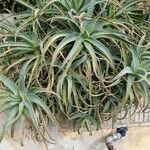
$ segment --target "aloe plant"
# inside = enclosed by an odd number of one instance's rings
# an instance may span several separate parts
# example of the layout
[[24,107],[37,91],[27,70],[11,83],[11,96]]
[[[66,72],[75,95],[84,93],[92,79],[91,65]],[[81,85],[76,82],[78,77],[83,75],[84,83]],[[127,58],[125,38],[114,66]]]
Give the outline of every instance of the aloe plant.
[[[42,57],[42,53],[43,45],[42,41],[40,38],[40,37],[33,33],[28,33],[25,32],[15,35],[12,34],[8,36],[6,34],[6,39],[4,43],[3,44],[1,43],[0,49],[2,52],[0,56],[0,58],[6,58],[6,60],[10,60],[9,61],[7,65],[7,69],[4,71],[7,73],[11,73],[12,69],[14,69],[16,65],[19,67],[21,67],[26,61],[31,60],[33,59],[32,64],[32,72],[30,75],[30,80],[28,84],[28,87],[35,73],[37,74],[36,79],[37,81],[43,68],[45,68],[46,71],[46,69],[49,62],[50,61],[46,61],[44,57]],[[42,82],[38,81],[39,86],[41,86]],[[10,32],[12,31],[8,30],[6,30]],[[37,72],[37,68],[38,66],[38,70]],[[2,50],[6,49],[5,50],[5,51]],[[18,61],[13,61],[16,60]],[[48,55],[47,57],[49,57]]]
[[[8,114],[7,120],[4,129],[3,133],[4,132],[10,127],[11,127],[11,131],[12,137],[14,134],[14,128],[17,123],[17,122],[21,122],[22,126],[23,126],[22,130],[22,134],[24,134],[24,129],[28,122],[31,131],[32,129],[35,133],[35,138],[40,141],[40,138],[44,139],[44,136],[41,130],[41,125],[47,126],[46,121],[44,118],[44,111],[46,115],[46,116],[54,122],[56,123],[55,117],[53,115],[51,111],[44,100],[40,97],[37,95],[37,91],[35,89],[34,92],[30,89],[26,89],[26,85],[25,81],[27,70],[29,63],[31,63],[31,60],[26,62],[20,71],[19,75],[18,84],[15,83],[3,75],[0,75],[0,79],[7,88],[8,89],[1,90],[0,93],[1,102],[0,105],[0,112],[7,112]],[[21,144],[23,144],[23,141],[21,141]],[[4,137],[1,137],[1,141],[2,139]],[[45,129],[47,128],[46,126]]]
[[[149,108],[149,101],[150,97],[149,93],[150,83],[150,51],[149,36],[150,26],[149,22],[150,17],[148,12],[149,6],[148,1],[136,1],[132,0],[126,1],[92,0],[51,0],[53,1],[42,0],[34,1],[16,0],[14,5],[22,6],[22,11],[12,10],[6,19],[1,19],[0,26],[3,35],[0,41],[0,61],[3,66],[2,74],[0,79],[10,90],[1,92],[2,96],[6,94],[5,98],[0,107],[13,103],[9,109],[9,111],[15,108],[16,113],[10,122],[6,127],[16,122],[20,118],[25,115],[24,110],[28,111],[28,117],[32,120],[32,124],[36,130],[40,132],[38,128],[39,124],[34,115],[35,111],[39,112],[41,118],[48,117],[55,121],[56,114],[60,112],[67,116],[74,124],[75,130],[80,132],[80,128],[85,127],[91,132],[94,124],[95,129],[99,129],[104,121],[111,119],[114,123],[118,118],[118,114],[123,110],[127,112],[132,106],[136,109],[139,105],[143,111]],[[42,94],[34,93],[33,87],[38,87]],[[12,85],[16,88],[17,94],[12,91]],[[17,105],[12,102],[14,97],[17,101]],[[12,84],[10,88],[5,80]],[[16,83],[14,84],[6,77],[8,77]],[[19,106],[22,109],[19,112]],[[127,113],[125,115],[122,119],[126,117]]]

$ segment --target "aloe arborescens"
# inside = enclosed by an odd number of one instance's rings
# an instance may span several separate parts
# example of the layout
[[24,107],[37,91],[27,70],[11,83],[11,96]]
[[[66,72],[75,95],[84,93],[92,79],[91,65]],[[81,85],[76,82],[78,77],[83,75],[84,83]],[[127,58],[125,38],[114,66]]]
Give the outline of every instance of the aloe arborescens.
[[[150,97],[149,93],[150,81],[150,59],[149,36],[150,27],[149,5],[147,1],[136,1],[132,0],[126,1],[92,0],[53,0],[49,1],[45,0],[31,1],[16,0],[14,5],[18,4],[22,6],[21,12],[13,10],[7,18],[1,20],[0,27],[3,31],[3,35],[0,41],[0,59],[3,69],[0,78],[4,85],[9,87],[9,91],[5,91],[7,96],[3,99],[0,107],[6,106],[6,109],[1,111],[16,111],[9,122],[14,123],[21,118],[23,111],[27,111],[33,125],[38,130],[37,116],[33,116],[35,110],[40,111],[42,118],[47,117],[56,122],[54,117],[56,113],[60,112],[65,114],[67,118],[73,121],[75,125],[75,129],[79,130],[82,126],[86,126],[89,131],[91,131],[91,125],[95,125],[98,130],[102,122],[109,119],[116,121],[118,112],[140,105],[143,110],[149,108],[149,101]],[[17,88],[15,85],[23,82],[23,87],[26,87],[27,91],[22,93],[26,93],[24,101],[20,96],[20,91],[15,94],[13,90],[7,85],[6,81],[10,82],[4,75],[14,80],[13,87],[15,87],[15,91],[22,90],[22,87]],[[37,95],[31,92],[26,92],[32,88],[36,88],[44,92]],[[14,94],[16,104],[9,107],[10,103],[13,103],[14,99],[9,95]],[[27,74],[21,71],[29,69]],[[138,6],[142,4],[143,8]],[[13,19],[12,23],[9,22]],[[3,90],[2,95],[5,93]]]

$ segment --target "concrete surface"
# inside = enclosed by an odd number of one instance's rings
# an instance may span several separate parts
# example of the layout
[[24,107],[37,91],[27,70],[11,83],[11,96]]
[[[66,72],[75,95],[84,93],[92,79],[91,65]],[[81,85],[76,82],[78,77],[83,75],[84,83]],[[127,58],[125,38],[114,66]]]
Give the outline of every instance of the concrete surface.
[[[54,128],[51,134],[52,135],[56,137],[56,144],[49,144],[49,150],[107,150],[106,145],[105,147],[104,139],[105,135],[106,135],[111,132],[111,129],[106,129],[102,131],[94,132],[92,136],[91,136],[87,133],[81,134],[83,135],[78,135],[77,133],[71,132],[65,132],[65,136],[61,133],[54,127]],[[150,139],[150,127],[132,127],[134,128],[129,128],[128,132],[126,136],[120,140],[114,143],[116,150],[150,150],[150,143],[149,145]],[[44,145],[40,143],[38,143],[30,139],[26,140],[24,147],[21,147],[19,143],[18,142],[13,140],[10,138],[6,137],[2,142],[0,145],[0,150],[44,150],[46,149]]]

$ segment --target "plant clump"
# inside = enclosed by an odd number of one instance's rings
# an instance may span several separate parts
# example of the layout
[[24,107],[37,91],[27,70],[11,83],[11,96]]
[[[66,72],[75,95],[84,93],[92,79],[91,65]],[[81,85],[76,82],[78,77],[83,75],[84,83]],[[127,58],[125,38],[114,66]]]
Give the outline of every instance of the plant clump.
[[42,138],[45,142],[46,140],[42,132],[41,125],[46,131],[49,121],[46,120],[51,120],[57,124],[57,114],[61,113],[73,122],[76,131],[80,131],[80,127],[85,127],[91,132],[94,126],[98,130],[104,121],[111,119],[114,123],[118,118],[118,114],[122,111],[126,112],[123,118],[128,114],[128,110],[133,107],[136,109],[139,105],[143,111],[149,109],[150,95],[150,28],[150,8],[148,0],[117,0],[113,1],[107,0],[13,0],[11,9],[7,8],[6,1],[5,5],[0,2],[0,6],[1,12],[8,13],[0,21],[1,36],[0,41],[0,62],[2,69],[0,76],[0,80],[3,84],[3,88],[0,92],[0,112],[5,112],[9,115],[4,130],[5,132],[9,127],[13,130],[15,125],[19,122],[23,122],[23,126],[30,123],[31,130],[35,133],[36,139]]

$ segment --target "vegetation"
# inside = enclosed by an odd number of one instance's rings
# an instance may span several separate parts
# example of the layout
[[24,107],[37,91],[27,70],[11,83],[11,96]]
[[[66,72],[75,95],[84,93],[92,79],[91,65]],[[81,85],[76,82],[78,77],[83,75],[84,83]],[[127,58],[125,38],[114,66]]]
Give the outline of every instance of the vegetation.
[[107,0],[20,0],[10,1],[13,7],[7,9],[8,5],[1,0],[0,5],[1,12],[7,13],[6,17],[1,19],[0,24],[1,31],[0,46],[0,61],[2,69],[0,79],[4,85],[0,93],[0,112],[6,112],[9,116],[4,131],[11,127],[12,131],[17,123],[23,121],[23,127],[30,123],[30,127],[35,134],[36,140],[42,139],[46,141],[44,134],[42,134],[42,130],[47,131],[48,120],[51,120],[57,124],[56,115],[62,113],[73,122],[76,131],[80,131],[80,127],[85,127],[91,132],[94,126],[98,130],[103,122],[110,119],[114,122],[117,120],[118,113],[124,110],[126,112],[123,118],[128,114],[128,110],[132,107],[136,109],[139,105],[143,111],[149,109],[150,95],[150,38],[150,8],[148,0],[115,0],[113,1]]

